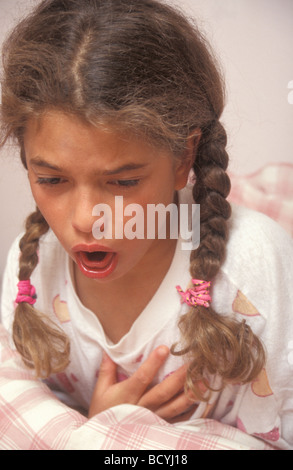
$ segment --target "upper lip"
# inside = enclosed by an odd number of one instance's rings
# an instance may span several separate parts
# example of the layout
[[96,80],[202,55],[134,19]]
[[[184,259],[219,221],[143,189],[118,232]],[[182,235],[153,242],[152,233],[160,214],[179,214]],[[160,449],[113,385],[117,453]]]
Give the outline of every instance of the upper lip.
[[83,252],[87,252],[91,253],[99,251],[106,252],[114,252],[113,250],[101,245],[95,244],[89,244],[91,245],[83,244],[76,244],[72,249],[73,252],[78,252],[82,251]]

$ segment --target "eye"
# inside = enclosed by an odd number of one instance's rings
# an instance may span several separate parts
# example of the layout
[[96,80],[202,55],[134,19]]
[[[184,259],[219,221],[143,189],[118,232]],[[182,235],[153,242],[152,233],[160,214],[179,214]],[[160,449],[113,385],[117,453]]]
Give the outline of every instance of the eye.
[[61,178],[57,177],[38,177],[36,183],[40,185],[57,185],[65,181]]
[[133,187],[138,185],[139,181],[138,179],[134,179],[130,180],[116,180],[109,183],[111,184],[122,187]]

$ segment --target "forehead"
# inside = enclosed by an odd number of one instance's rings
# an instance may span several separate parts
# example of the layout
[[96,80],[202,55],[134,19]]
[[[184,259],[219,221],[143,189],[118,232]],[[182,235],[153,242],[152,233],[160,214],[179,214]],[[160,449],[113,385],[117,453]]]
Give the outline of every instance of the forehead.
[[24,136],[24,140],[26,144],[31,143],[41,145],[45,142],[48,143],[51,141],[60,147],[73,145],[76,149],[80,146],[90,145],[94,142],[96,146],[101,147],[106,143],[109,145],[110,141],[117,142],[121,145],[134,140],[130,137],[127,137],[124,132],[120,132],[112,126],[108,125],[95,126],[82,120],[76,116],[70,114],[66,114],[60,111],[49,111],[38,117],[33,117],[28,120]]
[[24,136],[24,147],[27,160],[39,158],[50,161],[52,165],[58,163],[73,165],[80,161],[84,163],[103,163],[106,167],[103,169],[111,171],[113,165],[116,166],[122,161],[134,163],[150,162],[160,156],[170,157],[170,153],[166,150],[158,149],[151,145],[141,138],[135,137],[130,133],[119,131],[116,128],[108,126],[98,127],[91,124],[88,124],[74,116],[69,115],[56,111],[52,111],[45,114],[40,118],[33,118],[28,121],[27,127]]

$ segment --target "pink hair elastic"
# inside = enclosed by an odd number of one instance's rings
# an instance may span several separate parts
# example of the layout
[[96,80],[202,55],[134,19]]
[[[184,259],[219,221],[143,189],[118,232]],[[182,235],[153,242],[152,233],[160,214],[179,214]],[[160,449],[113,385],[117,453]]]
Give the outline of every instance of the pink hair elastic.
[[18,293],[15,302],[19,304],[24,302],[28,303],[32,306],[36,301],[36,291],[35,287],[31,285],[30,280],[26,280],[22,281],[19,281],[18,285],[17,283],[18,289]]
[[182,298],[181,301],[186,304],[190,306],[203,306],[207,308],[210,306],[211,297],[209,291],[211,284],[211,282],[204,281],[195,279],[192,279],[192,283],[194,284],[194,287],[188,289],[184,292],[180,286],[176,286],[177,291],[179,292]]

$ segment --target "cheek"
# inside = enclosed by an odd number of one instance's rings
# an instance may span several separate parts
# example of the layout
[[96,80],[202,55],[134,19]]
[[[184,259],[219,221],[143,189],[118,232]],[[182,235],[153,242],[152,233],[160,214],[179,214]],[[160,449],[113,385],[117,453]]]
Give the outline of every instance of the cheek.
[[40,206],[44,204],[46,200],[50,199],[51,198],[46,198],[44,192],[43,188],[35,181],[37,178],[36,176],[31,174],[29,170],[28,175],[28,177],[32,194],[35,201],[39,208],[40,208]]
[[156,177],[154,181],[148,187],[144,189],[143,193],[140,195],[140,199],[138,203],[145,207],[149,204],[154,203],[158,204],[161,203],[167,205],[173,202],[175,191],[176,191],[174,177],[173,173],[169,172],[166,172],[159,176],[161,177]]
[[42,206],[44,207],[47,205],[49,205],[48,201],[51,199],[47,197],[47,198],[43,195],[42,191],[35,187],[31,187],[33,197],[40,210]]
[[45,209],[50,207],[51,206],[50,201],[51,200],[50,196],[44,194],[44,192],[42,188],[37,184],[30,181],[31,189],[33,197],[37,205],[41,211],[43,213]]
[[64,216],[66,212],[63,205],[63,211],[59,203],[57,204],[55,199],[46,192],[38,185],[34,184],[35,185],[31,185],[32,193],[36,204],[39,209],[49,225],[52,228],[60,223],[60,219],[64,221]]

